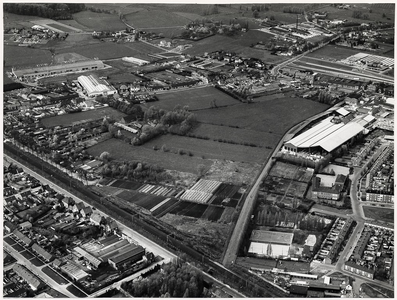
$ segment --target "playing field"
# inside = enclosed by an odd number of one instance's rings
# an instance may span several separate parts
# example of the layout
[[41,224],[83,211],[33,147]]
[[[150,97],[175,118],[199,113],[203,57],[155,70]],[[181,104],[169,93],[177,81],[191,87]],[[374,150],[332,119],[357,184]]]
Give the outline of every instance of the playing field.
[[294,125],[314,115],[327,109],[328,106],[320,103],[300,98],[292,98],[286,97],[268,101],[250,104],[242,104],[216,109],[203,110],[195,112],[198,121],[204,123],[233,126],[237,125],[241,128],[283,135],[289,129]]
[[144,29],[148,30],[153,28],[172,27],[179,26],[183,26],[189,23],[190,21],[189,19],[177,14],[173,14],[172,12],[168,12],[163,10],[152,9],[148,10],[142,10],[138,12],[135,12],[125,15],[126,21],[129,24],[140,29],[140,30]]
[[177,105],[185,106],[189,106],[189,110],[196,110],[210,108],[213,102],[218,106],[227,106],[239,104],[241,103],[239,101],[229,96],[213,87],[206,87],[202,88],[191,88],[187,90],[168,92],[161,94],[156,94],[160,101],[154,104],[159,107],[167,110],[171,110]]
[[364,51],[360,49],[354,49],[346,47],[334,45],[327,45],[315,51],[307,54],[306,56],[309,57],[318,58],[326,60],[340,60],[361,52],[366,53],[371,53],[373,52]]
[[92,119],[94,120],[103,118],[106,116],[114,118],[116,121],[127,115],[117,110],[110,107],[100,108],[100,109],[74,113],[51,117],[41,119],[42,124],[47,127],[52,127],[60,125],[63,126],[71,125],[74,122],[80,121],[88,119]]

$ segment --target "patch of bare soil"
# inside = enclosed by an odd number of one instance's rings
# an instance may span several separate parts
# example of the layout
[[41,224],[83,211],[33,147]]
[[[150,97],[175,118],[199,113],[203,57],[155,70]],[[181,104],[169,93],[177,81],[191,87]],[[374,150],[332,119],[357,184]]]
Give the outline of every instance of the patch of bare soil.
[[213,163],[209,170],[205,174],[205,179],[212,180],[239,185],[250,185],[254,180],[256,176],[260,170],[261,165],[257,163],[238,162],[227,160],[213,160]]

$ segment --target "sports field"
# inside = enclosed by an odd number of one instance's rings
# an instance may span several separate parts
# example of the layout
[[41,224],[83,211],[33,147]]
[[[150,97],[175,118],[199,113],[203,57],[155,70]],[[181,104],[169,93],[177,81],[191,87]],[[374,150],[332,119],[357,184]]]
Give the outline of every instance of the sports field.
[[117,110],[110,107],[100,108],[100,109],[74,113],[70,114],[66,114],[58,116],[43,118],[41,121],[44,126],[48,127],[52,127],[60,125],[63,126],[71,125],[74,122],[89,119],[94,119],[92,120],[100,119],[106,116],[114,118],[116,121],[127,115]]
[[317,58],[327,60],[340,60],[361,52],[367,53],[371,53],[373,52],[364,51],[360,49],[354,49],[346,47],[334,45],[327,45],[315,51],[307,54],[306,56],[309,57]]
[[195,112],[198,121],[204,123],[233,126],[237,125],[241,128],[282,135],[290,128],[294,125],[314,115],[327,109],[327,105],[312,101],[300,98],[292,98],[286,97],[268,101],[250,104],[242,104],[216,109],[203,110]]
[[171,110],[177,105],[185,106],[189,106],[189,110],[196,110],[210,108],[213,101],[218,106],[228,106],[242,103],[237,100],[229,96],[213,87],[205,87],[203,88],[191,88],[187,90],[178,91],[172,92],[168,92],[156,95],[160,101],[155,104],[156,106],[167,110]]

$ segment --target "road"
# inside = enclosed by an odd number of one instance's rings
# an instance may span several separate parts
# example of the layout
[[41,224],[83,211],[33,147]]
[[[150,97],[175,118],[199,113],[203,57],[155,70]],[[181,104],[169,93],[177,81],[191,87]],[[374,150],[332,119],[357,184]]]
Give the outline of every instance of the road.
[[46,266],[46,265],[39,267],[38,267],[33,264],[26,258],[17,251],[12,247],[5,242],[4,241],[3,246],[6,249],[17,259],[18,263],[24,266],[44,281],[44,282],[55,290],[60,292],[65,295],[71,298],[77,297],[67,290],[67,287],[71,284],[65,285],[61,285],[59,284],[54,280],[42,271],[42,268]]

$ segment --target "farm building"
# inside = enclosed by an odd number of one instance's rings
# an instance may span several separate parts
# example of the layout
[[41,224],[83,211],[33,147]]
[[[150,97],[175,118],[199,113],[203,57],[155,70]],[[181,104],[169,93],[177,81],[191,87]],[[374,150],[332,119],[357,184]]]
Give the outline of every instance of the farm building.
[[36,291],[42,284],[40,280],[37,277],[24,267],[19,264],[15,264],[13,267],[13,271],[25,281],[28,283],[32,290]]
[[112,95],[117,93],[117,90],[111,85],[108,82],[93,75],[88,75],[90,76],[80,76],[77,78],[79,83],[84,89],[89,97],[92,97],[100,95],[106,96],[108,95]]
[[51,76],[59,75],[68,73],[72,73],[84,71],[88,71],[101,69],[105,68],[103,62],[99,60],[88,60],[84,61],[81,61],[69,63],[57,64],[58,65],[39,66],[34,68],[18,69],[12,69],[12,73],[13,73],[15,77],[25,79],[36,79]]
[[261,256],[266,256],[274,258],[280,257],[285,257],[289,256],[289,251],[292,243],[293,237],[293,233],[276,232],[261,230],[253,230],[250,239],[250,247],[248,252],[254,255]]
[[355,122],[343,123],[345,122],[336,123],[331,121],[335,118],[330,116],[309,129],[288,141],[284,145],[282,149],[293,152],[303,151],[301,150],[321,149],[329,153],[351,139],[351,138],[364,131],[365,128],[361,125]]

